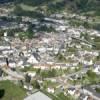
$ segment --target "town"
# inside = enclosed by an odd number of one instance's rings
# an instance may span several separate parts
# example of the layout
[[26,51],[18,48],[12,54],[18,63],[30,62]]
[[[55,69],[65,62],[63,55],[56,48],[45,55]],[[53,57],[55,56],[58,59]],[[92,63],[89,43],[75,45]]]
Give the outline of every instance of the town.
[[[9,15],[9,12],[12,12],[12,9],[7,9],[1,5],[0,8],[0,92],[0,96],[1,100],[99,100],[100,98],[100,30],[95,29],[90,27],[86,22],[90,23],[94,23],[94,18],[80,15],[73,13],[69,13],[65,12],[61,14],[59,13],[52,14],[49,16],[45,16],[41,19],[33,18],[26,16]],[[10,84],[14,85],[16,93],[17,95],[17,91],[16,87],[18,86],[19,90],[21,96],[15,98],[13,94],[6,99],[9,92],[4,94],[5,99],[2,99],[2,93],[4,93],[3,89],[3,84]],[[83,24],[78,22],[79,26],[78,24],[71,20],[79,20],[85,23]]]

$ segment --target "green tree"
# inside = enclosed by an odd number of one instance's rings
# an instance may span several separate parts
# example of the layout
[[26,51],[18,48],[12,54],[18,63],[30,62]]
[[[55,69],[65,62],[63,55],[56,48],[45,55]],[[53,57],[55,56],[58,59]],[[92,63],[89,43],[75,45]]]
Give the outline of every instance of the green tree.
[[87,77],[90,83],[93,84],[97,82],[97,77],[96,73],[91,70],[88,70],[87,72],[87,76],[89,77]]
[[19,16],[21,16],[23,12],[23,9],[18,5],[17,5],[14,10],[14,13],[18,15]]
[[98,57],[97,55],[97,60],[100,60],[100,51]]
[[88,77],[95,78],[96,78],[97,74],[96,76],[96,73],[91,70],[88,70],[87,73]]
[[25,76],[25,81],[26,83],[30,83],[31,79],[31,78],[27,73]]
[[33,80],[35,81],[31,81],[33,82],[31,83],[33,87],[33,88],[40,89],[40,86],[37,80]]
[[27,37],[31,39],[32,39],[34,35],[33,28],[32,24],[30,24],[27,31]]
[[18,83],[19,81],[19,86],[22,87],[23,87],[24,83],[23,80],[19,80]]

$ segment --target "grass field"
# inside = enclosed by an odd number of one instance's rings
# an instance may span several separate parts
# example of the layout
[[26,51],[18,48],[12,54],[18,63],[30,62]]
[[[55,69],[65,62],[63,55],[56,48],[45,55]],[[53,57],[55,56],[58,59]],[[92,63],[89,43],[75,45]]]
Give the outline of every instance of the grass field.
[[0,84],[0,100],[23,100],[24,99],[26,94],[25,90],[16,85],[9,81],[1,81]]
[[35,7],[23,4],[20,4],[20,6],[21,6],[23,10],[29,11],[33,11],[38,7]]

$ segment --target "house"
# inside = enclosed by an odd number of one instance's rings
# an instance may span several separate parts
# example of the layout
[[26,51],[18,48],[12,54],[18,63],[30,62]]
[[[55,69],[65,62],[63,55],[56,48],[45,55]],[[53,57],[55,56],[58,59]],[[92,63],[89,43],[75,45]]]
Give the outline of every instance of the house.
[[3,51],[2,49],[2,54],[6,55],[9,54],[14,53],[14,50],[10,49],[4,49]]
[[33,55],[36,59],[36,60],[40,61],[41,58],[39,54],[34,52],[33,51]]
[[53,50],[54,54],[58,54],[59,50],[58,48],[54,48]]
[[6,45],[6,46],[3,45],[2,47],[0,44],[0,50],[8,49],[8,51],[11,47]]
[[68,87],[68,94],[73,95],[75,94],[76,89],[74,87],[70,87],[69,89]]
[[44,63],[40,63],[38,64],[34,64],[34,66],[33,67],[37,69],[47,70],[48,69],[52,66],[51,65]]
[[11,68],[15,68],[16,66],[16,62],[11,60],[9,62],[9,67]]
[[30,72],[27,72],[30,77],[34,77],[36,74],[36,72],[28,71]]
[[21,60],[17,62],[17,65],[18,67],[23,65],[24,61],[22,60]]
[[[53,82],[57,82],[57,79],[55,78],[46,78],[46,80]],[[45,79],[44,78],[44,80],[45,80]]]
[[24,89],[30,90],[30,91],[34,88],[30,85],[24,85]]
[[62,70],[69,68],[65,65],[67,64],[63,64],[59,65],[62,67],[59,68],[64,69]]
[[80,94],[80,90],[78,88],[75,92],[75,94],[74,94],[76,98],[79,98]]
[[38,60],[32,55],[28,58],[27,62],[31,64],[37,64],[38,62]]
[[53,14],[49,17],[55,18],[59,18],[60,19],[64,17],[64,15],[62,14],[60,14],[56,13],[58,14]]
[[66,26],[60,26],[56,28],[56,31],[65,31],[66,30]]
[[0,77],[2,77],[3,72],[1,68],[0,69]]
[[97,62],[93,65],[96,67],[100,67],[100,61],[95,61]]
[[[93,97],[93,100],[100,100],[100,94],[95,91],[95,89],[90,86],[85,86],[87,87],[83,87],[83,93],[89,95]],[[87,98],[87,100],[88,100],[88,99]]]
[[52,99],[43,93],[39,91],[25,98],[24,100],[52,100]]
[[94,68],[93,71],[98,74],[100,74],[100,61],[98,61],[94,64]]
[[4,37],[7,37],[7,32],[4,32]]
[[42,48],[38,48],[38,51],[41,53],[45,53],[46,52],[46,48],[44,47],[40,47]]
[[2,58],[1,56],[0,61],[0,66],[5,66],[6,65],[6,61],[3,56]]
[[92,65],[93,63],[93,61],[91,59],[90,61],[82,60],[82,63],[86,65]]
[[62,20],[58,20],[51,18],[46,18],[45,16],[44,20],[47,21],[54,22],[55,23],[64,24],[64,21]]
[[50,68],[56,69],[60,69],[61,68],[60,64],[55,64]]
[[93,70],[93,72],[97,73],[95,74],[100,74],[100,67],[95,67]]
[[49,87],[48,86],[47,91],[50,93],[54,93],[55,92],[54,89],[55,88]]
[[77,80],[76,75],[74,75],[68,78],[73,81],[73,80]]
[[21,58],[18,57],[17,61],[16,59],[17,66],[22,68],[27,67],[31,65],[28,61],[27,63],[28,58],[26,57],[19,57]]
[[94,100],[92,96],[83,94],[81,94],[79,98],[81,99],[79,100]]

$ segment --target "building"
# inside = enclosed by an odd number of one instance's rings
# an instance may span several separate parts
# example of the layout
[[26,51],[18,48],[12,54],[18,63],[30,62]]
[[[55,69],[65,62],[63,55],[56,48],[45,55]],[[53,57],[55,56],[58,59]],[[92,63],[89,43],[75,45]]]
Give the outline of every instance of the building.
[[52,99],[48,97],[48,96],[43,93],[39,91],[25,98],[24,100],[52,100]]
[[95,89],[94,89],[90,86],[85,87],[83,89],[83,93],[86,94],[87,94],[93,97],[94,100],[100,100],[100,94],[95,91]]

